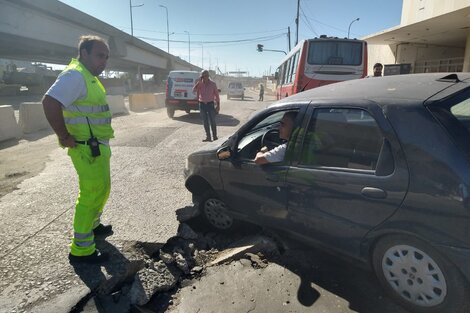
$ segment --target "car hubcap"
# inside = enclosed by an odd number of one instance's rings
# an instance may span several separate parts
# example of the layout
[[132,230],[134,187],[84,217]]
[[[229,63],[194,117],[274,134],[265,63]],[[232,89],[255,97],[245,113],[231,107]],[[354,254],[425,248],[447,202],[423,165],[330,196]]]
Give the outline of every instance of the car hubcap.
[[398,245],[387,250],[382,261],[382,268],[386,279],[392,288],[402,297],[408,301],[416,305],[429,307],[438,305],[443,302],[447,294],[446,283],[443,273],[431,257],[422,251],[414,247],[406,245]]
[[233,218],[229,216],[226,212],[227,212],[227,208],[224,202],[218,199],[210,198],[205,202],[204,207],[204,211],[205,215],[210,223],[215,227],[219,229],[228,229],[232,226],[233,222]]

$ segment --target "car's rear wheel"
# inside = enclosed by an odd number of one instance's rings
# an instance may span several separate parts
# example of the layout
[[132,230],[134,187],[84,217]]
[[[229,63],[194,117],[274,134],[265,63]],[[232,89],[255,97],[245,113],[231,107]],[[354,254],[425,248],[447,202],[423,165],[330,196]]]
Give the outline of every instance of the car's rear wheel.
[[390,296],[411,312],[424,313],[452,312],[457,313],[467,312],[469,303],[468,283],[456,267],[441,255],[430,245],[413,237],[401,235],[393,235],[384,238],[377,243],[373,252],[373,267],[380,282]]
[[190,109],[186,109],[185,111],[188,115],[191,111]]
[[231,229],[234,225],[234,221],[233,217],[229,214],[227,206],[223,200],[219,199],[213,192],[209,192],[203,197],[200,202],[200,207],[202,215],[212,228],[222,231],[226,231]]
[[172,108],[167,107],[167,114],[169,118],[173,118],[174,116],[175,110]]

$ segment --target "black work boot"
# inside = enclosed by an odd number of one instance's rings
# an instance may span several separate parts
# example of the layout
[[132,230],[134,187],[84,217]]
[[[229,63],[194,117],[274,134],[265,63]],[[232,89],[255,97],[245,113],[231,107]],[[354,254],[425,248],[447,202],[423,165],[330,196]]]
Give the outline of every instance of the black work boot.
[[96,264],[103,263],[109,260],[109,254],[105,253],[101,253],[100,251],[96,250],[93,254],[86,256],[75,256],[71,254],[69,254],[69,262],[72,264],[83,264],[81,263],[88,264]]
[[100,223],[93,231],[95,236],[108,236],[113,234],[112,225],[104,225]]

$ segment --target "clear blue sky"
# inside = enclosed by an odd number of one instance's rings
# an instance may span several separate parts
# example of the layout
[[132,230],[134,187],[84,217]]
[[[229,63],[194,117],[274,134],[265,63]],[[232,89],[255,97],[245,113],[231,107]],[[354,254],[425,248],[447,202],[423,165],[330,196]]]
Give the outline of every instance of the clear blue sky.
[[[269,72],[274,72],[284,54],[273,52],[256,52],[257,43],[263,44],[266,49],[288,50],[287,29],[290,25],[292,46],[295,45],[296,31],[295,20],[298,0],[199,0],[195,1],[183,0],[132,0],[133,7],[142,4],[144,6],[133,8],[133,35],[167,52],[167,29],[166,10],[158,5],[163,5],[168,8],[169,24],[170,38],[170,53],[188,61],[188,30],[191,43],[190,57],[192,63],[202,67],[214,69],[218,65],[222,72],[240,70],[249,72],[251,76],[260,76]],[[330,36],[347,37],[349,23],[359,16],[360,20],[352,23],[350,37],[359,38],[400,24],[402,0],[300,0],[300,13],[299,40],[315,37],[324,34]],[[129,0],[60,0],[64,3],[105,22],[127,33],[131,34]]]

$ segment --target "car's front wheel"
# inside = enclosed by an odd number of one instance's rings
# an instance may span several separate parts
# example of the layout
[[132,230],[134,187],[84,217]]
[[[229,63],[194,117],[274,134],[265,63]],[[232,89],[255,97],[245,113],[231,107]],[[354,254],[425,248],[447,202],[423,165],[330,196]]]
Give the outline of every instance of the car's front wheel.
[[212,192],[207,194],[201,199],[200,206],[201,212],[203,217],[211,226],[217,230],[224,231],[230,230],[234,225],[234,221],[233,217],[229,214],[227,205]]
[[384,238],[376,244],[373,254],[373,267],[380,282],[390,296],[411,312],[424,313],[452,312],[457,313],[469,312],[469,291],[467,282],[457,268],[428,244],[413,237],[401,235],[393,235]]

